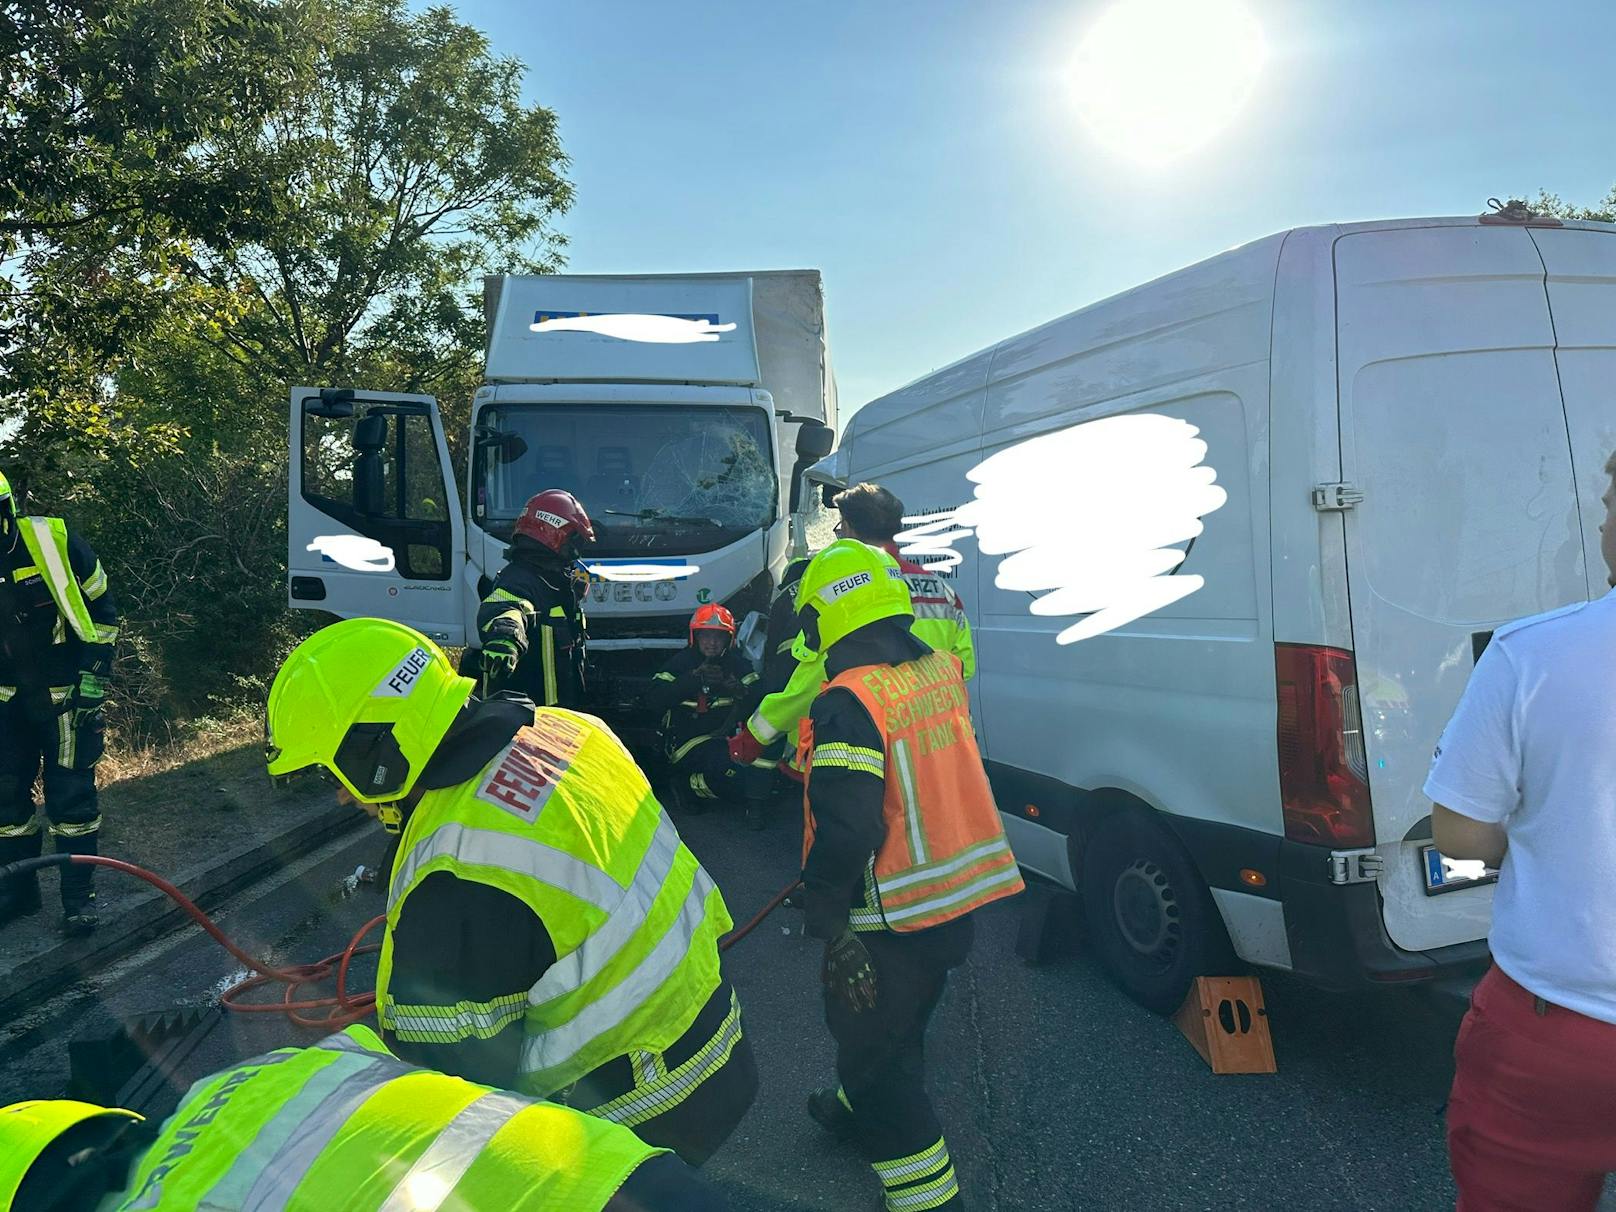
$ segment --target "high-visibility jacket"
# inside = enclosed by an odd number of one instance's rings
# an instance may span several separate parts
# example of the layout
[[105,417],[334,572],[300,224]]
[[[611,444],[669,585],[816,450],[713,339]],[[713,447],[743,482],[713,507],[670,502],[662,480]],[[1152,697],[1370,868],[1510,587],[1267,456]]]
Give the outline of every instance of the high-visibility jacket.
[[[837,755],[839,766],[856,766],[861,760],[884,779],[884,841],[866,866],[863,903],[852,908],[847,922],[854,931],[916,931],[936,926],[1023,890],[1024,884],[1002,826],[971,727],[965,690],[957,657],[935,651],[901,664],[850,668],[831,680],[825,690],[846,689],[860,701],[880,734],[882,749]],[[814,744],[811,718],[805,722],[804,757],[809,789],[813,778]],[[815,823],[805,794],[804,862],[813,844]]]
[[963,679],[969,681],[974,675],[976,663],[970,625],[959,595],[938,572],[900,556],[892,544],[885,548],[897,559],[901,575],[909,587],[915,620],[910,631],[935,650],[955,655],[960,660]]
[[390,1055],[372,1031],[356,1025],[309,1048],[277,1050],[226,1069],[194,1085],[138,1165],[119,1212],[141,1209],[287,1209],[293,1212],[454,1209],[460,1212],[548,1212],[601,1210],[638,1165],[664,1151],[647,1146],[625,1128],[558,1105],[536,1101],[406,1064]]
[[[377,981],[379,1022],[402,1041],[453,1042],[473,1033],[487,1039],[520,1020],[524,1036],[515,1088],[542,1098],[561,1090],[604,1063],[634,1050],[661,1053],[682,1036],[720,984],[718,939],[734,925],[721,895],[653,796],[645,777],[616,736],[588,715],[553,708],[543,709],[471,781],[424,794],[405,827],[394,867]],[[453,1007],[399,1004],[390,993],[394,931],[411,890],[438,870],[500,889],[531,907],[549,935],[557,958],[532,987],[482,1003],[461,1002]]]
[[[59,637],[68,627],[85,644],[109,643],[116,639],[116,629],[112,629],[110,637],[104,636],[91,617],[85,593],[71,569],[66,524],[61,518],[28,516],[19,519],[21,535],[35,568],[40,572],[61,616],[58,626]],[[98,567],[95,574],[104,585],[106,575]]]
[[[975,654],[969,623],[958,593],[933,571],[898,556],[899,569],[909,588],[916,618],[910,629],[914,635],[936,651],[953,654],[959,660],[965,681],[975,674]],[[766,745],[783,735],[791,736],[793,754],[801,751],[802,729],[813,702],[825,685],[825,666],[822,654],[798,663],[784,688],[763,698],[748,721],[748,727],[755,738]]]

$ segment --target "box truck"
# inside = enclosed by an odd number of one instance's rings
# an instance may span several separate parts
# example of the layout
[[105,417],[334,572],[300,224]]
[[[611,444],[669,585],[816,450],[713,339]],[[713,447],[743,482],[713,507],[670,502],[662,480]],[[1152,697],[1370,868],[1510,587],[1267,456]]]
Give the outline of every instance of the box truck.
[[[448,645],[475,645],[477,606],[502,566],[515,519],[533,493],[557,487],[576,494],[593,519],[598,541],[586,554],[590,663],[622,704],[633,703],[636,687],[687,642],[687,621],[699,603],[725,603],[739,619],[765,612],[792,543],[802,545],[798,471],[831,449],[837,394],[828,350],[820,273],[800,270],[672,276],[501,275],[484,280],[488,337],[484,381],[472,400],[467,460],[458,486],[436,400],[429,396],[341,387],[293,387],[290,394],[289,599],[292,606],[400,620]],[[687,322],[670,336],[665,324],[645,338],[599,318],[664,317]]]
[[[1463,878],[1432,847],[1431,806],[1420,791],[1437,741],[1492,630],[1503,622],[1606,593],[1599,543],[1603,465],[1616,440],[1616,227],[1487,217],[1308,227],[1273,235],[1000,342],[865,406],[849,419],[838,452],[808,475],[831,482],[877,480],[901,496],[910,515],[943,516],[973,498],[972,467],[1018,443],[1101,418],[1154,413],[1194,424],[1228,501],[1209,515],[1177,573],[1204,576],[1200,590],[1112,632],[1062,646],[1055,635],[1074,620],[1030,613],[1029,595],[996,586],[997,560],[960,539],[952,575],[974,625],[979,669],[970,691],[984,754],[1014,848],[1026,869],[1081,892],[1097,951],[1126,992],[1159,1011],[1176,1009],[1194,978],[1241,959],[1335,985],[1416,981],[1485,961],[1492,884]],[[1104,516],[1069,518],[1072,526],[1107,526]]]

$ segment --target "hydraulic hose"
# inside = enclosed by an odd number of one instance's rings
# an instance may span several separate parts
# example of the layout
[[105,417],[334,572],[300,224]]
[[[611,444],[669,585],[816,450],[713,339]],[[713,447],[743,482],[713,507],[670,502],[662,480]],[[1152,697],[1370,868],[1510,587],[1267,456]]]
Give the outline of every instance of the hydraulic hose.
[[[283,1013],[298,1026],[335,1030],[368,1017],[374,1012],[376,992],[349,993],[346,978],[354,956],[377,952],[379,944],[360,945],[363,939],[387,919],[379,915],[365,923],[342,951],[313,963],[274,968],[241,949],[216,923],[173,883],[135,864],[106,856],[54,854],[25,859],[0,866],[0,882],[49,867],[73,864],[104,867],[140,878],[160,890],[240,963],[255,973],[225,990],[220,999],[225,1008],[236,1013]],[[794,878],[752,920],[719,939],[719,950],[725,952],[752,932],[802,884]],[[298,999],[300,988],[331,976],[334,970],[337,990],[334,996]],[[273,983],[287,987],[280,1002],[247,1002],[240,999],[249,991]],[[325,1015],[311,1017],[303,1012],[325,1010]]]
[[[106,867],[141,879],[162,891],[234,958],[256,974],[230,987],[221,995],[221,1004],[235,1013],[284,1013],[299,1026],[334,1029],[362,1020],[374,1012],[375,992],[349,994],[346,988],[347,973],[354,956],[379,951],[379,945],[360,946],[361,940],[386,919],[382,916],[371,919],[355,934],[343,951],[314,963],[273,968],[244,951],[186,895],[171,882],[139,866],[107,856],[57,854],[24,859],[0,867],[0,884],[11,877],[53,866],[75,864]],[[297,1000],[296,993],[303,986],[328,977],[335,968],[338,989],[335,996]],[[251,1003],[238,1000],[247,990],[276,982],[287,986],[281,1002]],[[310,1018],[304,1011],[327,1010],[325,1015]]]

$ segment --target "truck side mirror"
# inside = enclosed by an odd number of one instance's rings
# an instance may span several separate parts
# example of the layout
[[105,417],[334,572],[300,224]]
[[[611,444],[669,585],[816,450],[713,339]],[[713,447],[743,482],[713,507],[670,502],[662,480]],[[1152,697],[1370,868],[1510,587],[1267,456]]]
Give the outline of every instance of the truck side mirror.
[[372,413],[356,423],[354,429],[354,444],[357,450],[363,453],[380,452],[385,446],[387,434],[387,418],[385,414]]
[[478,451],[486,452],[492,465],[510,464],[522,458],[528,452],[528,443],[519,433],[500,430],[485,426],[478,426],[475,436],[475,444]]
[[827,426],[816,422],[804,422],[798,430],[795,441],[795,452],[799,463],[816,461],[828,455],[834,447],[835,439],[834,431]]

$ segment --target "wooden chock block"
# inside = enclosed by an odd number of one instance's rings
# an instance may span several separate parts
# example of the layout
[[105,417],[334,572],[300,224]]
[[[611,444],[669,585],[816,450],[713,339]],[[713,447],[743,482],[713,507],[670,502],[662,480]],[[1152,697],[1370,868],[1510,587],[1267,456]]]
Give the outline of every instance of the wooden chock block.
[[1269,1074],[1278,1072],[1269,1025],[1259,980],[1248,977],[1199,977],[1174,1017],[1175,1023],[1216,1074]]

